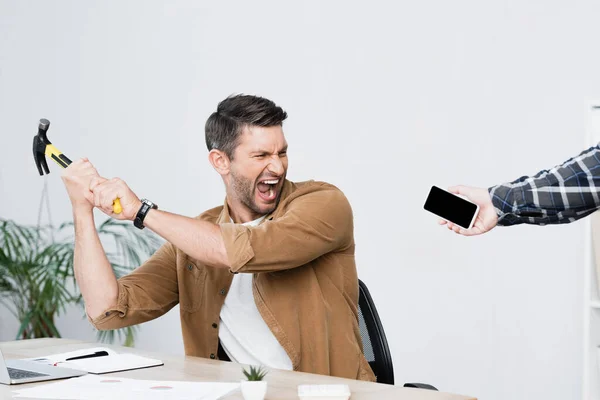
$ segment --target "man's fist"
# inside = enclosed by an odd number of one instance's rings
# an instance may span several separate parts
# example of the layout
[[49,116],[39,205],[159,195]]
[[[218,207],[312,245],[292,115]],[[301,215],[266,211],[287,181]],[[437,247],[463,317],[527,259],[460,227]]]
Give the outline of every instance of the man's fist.
[[72,163],[62,171],[61,176],[72,204],[73,208],[93,209],[93,195],[90,189],[90,183],[93,178],[98,177],[98,172],[86,157]]
[[[111,217],[120,220],[134,220],[137,213],[142,205],[139,199],[127,185],[124,181],[118,178],[107,179],[97,176],[90,181],[89,190],[93,193],[92,204]],[[113,212],[113,203],[115,199],[119,199],[123,211],[118,215]]]

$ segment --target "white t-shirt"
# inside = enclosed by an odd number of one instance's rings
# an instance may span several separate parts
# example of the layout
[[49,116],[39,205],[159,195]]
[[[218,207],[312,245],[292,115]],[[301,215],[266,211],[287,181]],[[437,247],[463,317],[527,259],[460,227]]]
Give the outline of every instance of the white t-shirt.
[[[219,338],[223,348],[231,360],[235,362],[252,365],[261,365],[271,368],[292,370],[293,366],[289,357],[264,321],[257,308],[253,296],[252,285],[253,273],[236,273],[234,277],[230,288],[220,312]],[[257,226],[262,220],[264,216],[243,225]]]

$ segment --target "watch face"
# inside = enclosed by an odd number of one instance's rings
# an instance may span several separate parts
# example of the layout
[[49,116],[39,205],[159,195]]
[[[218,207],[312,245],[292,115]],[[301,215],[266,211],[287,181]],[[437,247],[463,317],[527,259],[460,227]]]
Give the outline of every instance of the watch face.
[[149,207],[153,209],[157,209],[159,207],[156,204],[146,199],[145,198],[145,202],[149,205]]

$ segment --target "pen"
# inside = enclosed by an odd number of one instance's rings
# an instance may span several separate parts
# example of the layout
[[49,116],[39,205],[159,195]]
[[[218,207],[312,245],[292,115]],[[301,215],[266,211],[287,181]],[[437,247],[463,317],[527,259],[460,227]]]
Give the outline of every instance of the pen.
[[79,359],[91,358],[95,357],[108,356],[108,353],[105,351],[98,351],[94,353],[86,355],[79,356],[68,358],[64,361],[76,360]]

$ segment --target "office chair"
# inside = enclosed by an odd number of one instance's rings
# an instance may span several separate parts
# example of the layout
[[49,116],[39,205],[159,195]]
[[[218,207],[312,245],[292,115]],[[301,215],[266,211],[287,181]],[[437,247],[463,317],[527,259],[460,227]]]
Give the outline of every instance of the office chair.
[[[359,305],[358,309],[359,319],[359,328],[363,346],[363,352],[375,375],[378,383],[394,384],[394,379],[392,359],[383,327],[371,296],[367,287],[359,278]],[[438,390],[431,385],[420,383],[405,383],[403,387],[409,387],[433,390]]]

